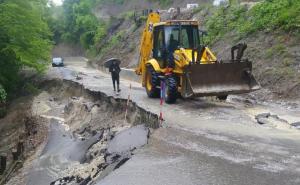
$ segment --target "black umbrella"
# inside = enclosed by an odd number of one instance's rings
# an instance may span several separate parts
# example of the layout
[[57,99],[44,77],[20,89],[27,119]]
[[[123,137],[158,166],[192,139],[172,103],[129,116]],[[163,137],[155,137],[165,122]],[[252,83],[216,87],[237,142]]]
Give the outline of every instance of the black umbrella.
[[112,58],[110,59],[106,61],[105,61],[104,65],[107,69],[108,68],[114,63],[112,62],[116,62],[119,66],[121,62],[120,60],[115,58]]

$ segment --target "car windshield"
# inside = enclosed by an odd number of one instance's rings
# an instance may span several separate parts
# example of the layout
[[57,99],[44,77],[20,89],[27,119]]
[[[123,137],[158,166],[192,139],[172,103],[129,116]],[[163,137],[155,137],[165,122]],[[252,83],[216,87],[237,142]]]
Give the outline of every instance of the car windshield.
[[53,58],[53,62],[58,63],[58,62],[62,62],[62,58]]
[[178,25],[174,26],[167,26],[165,29],[165,42],[167,46],[167,48],[176,48],[181,47],[187,49],[194,49],[198,47],[199,43],[199,37],[198,30],[197,26],[185,25],[181,26],[181,39],[180,36],[180,26]]

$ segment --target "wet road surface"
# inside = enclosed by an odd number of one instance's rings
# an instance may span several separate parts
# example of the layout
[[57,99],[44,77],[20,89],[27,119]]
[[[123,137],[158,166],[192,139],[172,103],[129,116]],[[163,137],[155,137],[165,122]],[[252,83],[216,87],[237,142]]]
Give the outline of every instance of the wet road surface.
[[[259,125],[255,119],[255,115],[266,112],[270,112],[280,116],[290,122],[300,121],[300,112],[298,104],[293,107],[267,102],[261,103],[256,101],[245,103],[243,97],[237,96],[230,96],[228,101],[222,102],[209,98],[200,98],[192,100],[179,100],[176,105],[164,105],[163,110],[165,121],[163,127],[153,131],[148,145],[142,149],[137,150],[133,158],[102,180],[96,183],[100,185],[121,185],[128,184],[132,185],[149,184],[167,185],[184,184],[279,184],[300,184],[300,131],[288,124],[280,125]],[[111,96],[115,96],[112,89],[110,76],[93,69],[86,68],[83,62],[75,62],[72,58],[66,68],[54,69],[49,75],[57,75],[67,80],[76,81],[88,89],[105,93]],[[122,93],[117,97],[126,99],[129,93],[129,84],[133,86],[131,93],[132,100],[142,107],[154,113],[159,114],[159,99],[149,99],[139,83],[121,80]]]

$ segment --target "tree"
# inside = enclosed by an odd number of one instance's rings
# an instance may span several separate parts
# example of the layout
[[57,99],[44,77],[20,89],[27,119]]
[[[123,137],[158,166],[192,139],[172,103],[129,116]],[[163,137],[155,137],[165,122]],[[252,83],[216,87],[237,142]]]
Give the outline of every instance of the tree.
[[[89,49],[95,46],[95,41],[100,39],[104,36],[103,32],[106,32],[104,24],[99,24],[100,22],[92,12],[93,7],[99,2],[96,0],[65,0],[62,7],[63,7],[62,16],[53,20],[56,24],[51,23],[51,29],[54,33],[55,39],[59,41],[80,44],[86,49]],[[55,37],[60,35],[60,38]],[[98,33],[99,30],[102,33]],[[63,17],[63,19],[60,18]]]
[[28,0],[24,1],[16,0],[2,0],[0,3],[0,83],[9,94],[15,89],[18,78],[18,72],[23,67],[28,67],[34,69],[39,72],[41,72],[45,70],[50,58],[51,43],[50,39],[51,35],[47,24],[44,19],[44,13],[47,1],[45,0]]

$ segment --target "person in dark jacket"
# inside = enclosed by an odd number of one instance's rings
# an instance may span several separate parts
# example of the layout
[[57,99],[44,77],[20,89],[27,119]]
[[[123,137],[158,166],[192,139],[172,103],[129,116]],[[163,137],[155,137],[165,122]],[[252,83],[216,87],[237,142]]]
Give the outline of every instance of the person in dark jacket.
[[121,91],[119,85],[120,84],[119,79],[119,74],[121,70],[118,63],[115,61],[114,60],[111,66],[110,64],[109,71],[111,73],[113,84],[114,91],[116,91],[116,88],[115,84],[117,81],[117,92],[120,92]]
[[168,53],[167,62],[168,66],[166,67],[173,69],[175,67],[174,54],[175,50],[178,49],[178,41],[174,39],[174,35],[172,34],[171,33],[169,44],[167,48]]

